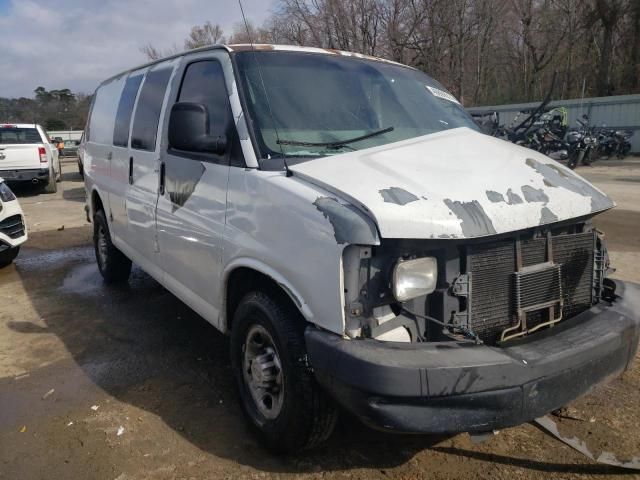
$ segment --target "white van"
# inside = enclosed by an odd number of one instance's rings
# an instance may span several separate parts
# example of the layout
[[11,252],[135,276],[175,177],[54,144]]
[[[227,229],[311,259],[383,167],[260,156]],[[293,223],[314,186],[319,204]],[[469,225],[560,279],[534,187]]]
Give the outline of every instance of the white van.
[[590,223],[593,216],[615,206],[606,195],[563,166],[538,153],[482,134],[458,101],[439,84],[418,70],[383,60],[345,52],[272,45],[230,45],[200,49],[141,66],[108,79],[97,89],[86,131],[84,161],[88,216],[94,224],[96,258],[105,281],[127,281],[132,260],[218,329],[230,335],[232,364],[243,409],[270,449],[283,452],[310,447],[326,439],[334,428],[337,403],[371,426],[389,431],[420,433],[482,432],[524,423],[561,406],[629,367],[638,345],[640,303],[638,286],[608,279],[609,263],[603,238]]

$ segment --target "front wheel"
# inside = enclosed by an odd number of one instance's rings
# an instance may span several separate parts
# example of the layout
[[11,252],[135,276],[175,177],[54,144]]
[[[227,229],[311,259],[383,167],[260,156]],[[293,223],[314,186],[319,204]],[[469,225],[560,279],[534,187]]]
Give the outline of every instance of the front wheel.
[[98,210],[94,216],[94,248],[99,270],[106,283],[126,281],[129,277],[132,266],[131,260],[127,258],[124,254],[113,245],[110,235],[107,220],[103,210]]
[[241,405],[246,417],[256,430],[267,448],[276,453],[289,453],[313,447],[325,441],[331,435],[338,415],[332,402],[320,388],[306,362],[306,351],[303,334],[304,321],[294,307],[282,300],[278,301],[263,292],[253,292],[246,295],[239,305],[234,316],[231,338],[231,364],[238,387]]
[[0,253],[0,268],[6,267],[6,266],[10,265],[17,256],[21,247],[15,247],[4,250]]
[[568,160],[567,166],[571,169],[575,169],[579,162],[580,154],[579,156],[579,151],[574,151],[570,153]]

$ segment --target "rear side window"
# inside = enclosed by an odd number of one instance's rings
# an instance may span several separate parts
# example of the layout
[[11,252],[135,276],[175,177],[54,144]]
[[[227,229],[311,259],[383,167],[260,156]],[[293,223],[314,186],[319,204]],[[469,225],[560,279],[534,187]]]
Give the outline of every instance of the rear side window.
[[166,88],[172,72],[172,68],[164,68],[147,72],[146,78],[141,90],[135,114],[131,142],[132,148],[141,150],[154,151],[155,147],[158,128],[158,124]]
[[43,143],[39,133],[36,128],[8,128],[0,127],[0,144],[24,144]]
[[214,60],[194,62],[187,67],[182,83],[178,100],[180,102],[191,102],[205,105],[209,113],[210,134],[215,135],[222,135],[227,124],[227,120],[231,114],[229,101],[222,68],[219,62]]
[[135,101],[142,78],[142,73],[128,78],[124,86],[117,110],[113,138],[113,145],[125,147],[128,145],[130,123]]
[[111,80],[97,89],[88,124],[89,136],[90,141],[100,144],[107,145],[111,145],[113,140],[115,117],[118,103],[122,93],[125,78],[120,78]]

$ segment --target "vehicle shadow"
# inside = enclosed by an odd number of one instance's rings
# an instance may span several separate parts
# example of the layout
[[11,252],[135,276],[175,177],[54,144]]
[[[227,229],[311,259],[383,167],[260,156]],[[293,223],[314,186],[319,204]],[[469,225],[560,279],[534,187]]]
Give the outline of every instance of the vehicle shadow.
[[84,203],[86,198],[86,193],[83,185],[82,187],[65,188],[62,194],[63,199],[71,201]]
[[[66,250],[48,250],[52,236],[83,236],[86,228],[59,232],[35,232],[30,239],[30,246],[16,262],[16,269],[31,303],[47,326],[41,327],[16,319],[8,324],[12,330],[26,334],[53,333],[61,340],[77,365],[91,382],[118,400],[158,416],[177,433],[203,451],[267,472],[296,474],[368,468],[383,470],[405,464],[421,451],[431,449],[435,452],[540,471],[589,474],[620,473],[619,469],[594,464],[579,465],[541,462],[442,446],[445,437],[393,435],[370,430],[348,415],[342,415],[334,435],[320,448],[293,456],[275,457],[261,447],[243,417],[237,401],[229,360],[227,338],[137,267],[127,285],[109,286],[104,284],[95,265],[92,246],[85,243]],[[56,303],[49,301],[55,295]]]
[[546,462],[523,458],[516,458],[498,454],[475,451],[457,448],[436,446],[431,449],[437,452],[449,454],[468,459],[474,459],[496,464],[500,464],[544,472],[555,473],[570,473],[590,475],[638,475],[634,471],[607,465],[599,464],[587,464],[581,465]]
[[[61,340],[85,376],[108,394],[121,401],[159,416],[166,424],[200,449],[254,468],[270,472],[295,473],[338,470],[366,467],[384,469],[404,464],[420,451],[442,441],[443,437],[423,437],[385,434],[368,429],[347,415],[343,415],[335,433],[325,445],[310,452],[288,457],[275,457],[261,447],[243,417],[237,401],[230,365],[227,338],[136,266],[127,285],[109,286],[104,284],[95,265],[93,246],[86,244],[63,251],[46,249],[49,244],[61,244],[51,236],[74,236],[76,229],[70,228],[60,232],[33,232],[28,245],[15,262],[16,270],[33,306],[47,326],[43,328],[17,318],[7,323],[10,329],[25,334],[53,333]],[[50,302],[54,294],[57,302]]]
[[8,184],[11,189],[15,195],[19,198],[28,197],[35,197],[42,194],[46,195],[43,191],[43,186],[40,184],[33,184],[29,182],[9,182]]

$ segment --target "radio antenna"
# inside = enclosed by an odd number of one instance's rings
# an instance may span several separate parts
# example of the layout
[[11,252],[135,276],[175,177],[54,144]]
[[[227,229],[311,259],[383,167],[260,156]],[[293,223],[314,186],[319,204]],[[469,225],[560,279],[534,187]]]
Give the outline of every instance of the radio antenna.
[[257,66],[259,76],[262,87],[273,124],[274,131],[276,136],[277,143],[279,146],[283,161],[286,174],[287,177],[292,176],[292,172],[289,170],[285,154],[281,143],[275,118],[271,106],[268,93],[264,81],[261,68],[256,51],[249,26],[246,18],[241,0],[238,0],[238,2],[245,27],[255,62]]

